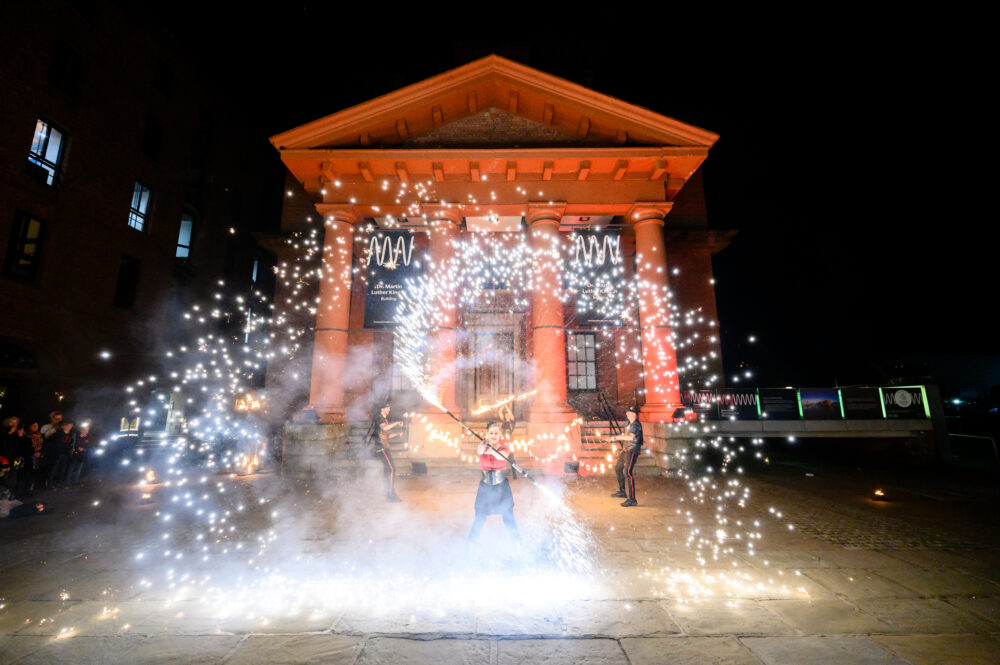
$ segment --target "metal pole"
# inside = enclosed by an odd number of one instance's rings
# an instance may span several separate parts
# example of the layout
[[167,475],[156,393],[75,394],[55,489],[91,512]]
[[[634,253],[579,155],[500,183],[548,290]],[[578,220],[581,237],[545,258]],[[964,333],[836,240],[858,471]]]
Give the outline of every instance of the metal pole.
[[444,412],[452,418],[459,424],[468,431],[489,448],[496,452],[503,459],[509,463],[513,469],[534,484],[538,484],[536,480],[530,476],[520,467],[508,457],[504,455],[454,414],[443,407],[441,407]]

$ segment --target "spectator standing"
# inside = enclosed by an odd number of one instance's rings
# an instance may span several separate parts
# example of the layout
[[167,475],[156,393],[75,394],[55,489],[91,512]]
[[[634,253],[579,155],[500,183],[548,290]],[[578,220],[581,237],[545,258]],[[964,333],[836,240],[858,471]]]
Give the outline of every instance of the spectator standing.
[[34,451],[31,438],[27,435],[22,424],[17,430],[18,438],[13,452],[14,458],[14,466],[16,470],[16,476],[15,495],[17,499],[23,499],[31,495],[31,487],[33,479],[33,455]]
[[57,411],[52,411],[49,415],[50,419],[49,423],[41,427],[40,431],[43,439],[46,439],[59,431],[59,426],[63,418],[61,412]]
[[53,461],[48,478],[48,484],[50,488],[56,489],[65,483],[75,442],[75,438],[72,431],[73,423],[62,421],[60,425],[60,430],[47,439],[46,443],[51,442],[50,457]]
[[89,469],[92,444],[89,433],[89,424],[84,423],[78,430],[75,439],[69,472],[68,484],[75,484],[80,482],[81,473],[84,471],[85,467]]
[[43,471],[44,466],[43,461],[43,448],[44,438],[40,431],[39,422],[34,422],[27,428],[26,435],[30,441],[33,449],[30,467],[32,471],[32,482],[31,491],[42,486],[44,478]]
[[[15,416],[9,416],[2,421],[2,431],[0,431],[0,456],[7,460],[12,469],[17,451],[18,452],[18,437],[17,432],[19,428],[19,418]],[[12,479],[9,473],[3,475],[3,477],[0,483],[8,487],[12,487]]]

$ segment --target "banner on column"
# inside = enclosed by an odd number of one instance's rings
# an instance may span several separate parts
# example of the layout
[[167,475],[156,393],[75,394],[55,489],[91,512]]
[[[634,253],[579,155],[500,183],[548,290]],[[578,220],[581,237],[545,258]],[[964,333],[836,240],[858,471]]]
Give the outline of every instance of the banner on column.
[[718,395],[719,416],[724,419],[739,420],[757,420],[760,415],[757,390],[753,389],[719,389]]
[[711,389],[695,390],[696,389],[681,390],[681,401],[684,406],[698,414],[699,419],[714,420],[718,420],[718,403],[716,391]]
[[621,248],[621,236],[618,230],[599,231],[583,230],[573,232],[570,237],[572,244],[569,257],[564,266],[564,287],[577,291],[576,311],[578,326],[620,326],[624,284],[624,259]]
[[926,399],[926,394],[923,386],[893,386],[879,389],[882,396],[882,406],[886,418],[905,419],[930,418],[929,406]]
[[881,419],[883,416],[878,389],[865,387],[840,388],[842,408],[846,419]]
[[772,420],[797,420],[801,418],[799,407],[798,391],[794,389],[760,389],[758,394],[762,417]]
[[833,420],[843,418],[843,413],[840,392],[837,388],[803,388],[798,391],[803,417],[807,419]]
[[370,238],[366,260],[366,289],[364,327],[369,328],[394,327],[394,315],[407,279],[413,279],[423,273],[422,265],[414,251],[415,245],[415,234],[409,230],[380,230],[373,233]]

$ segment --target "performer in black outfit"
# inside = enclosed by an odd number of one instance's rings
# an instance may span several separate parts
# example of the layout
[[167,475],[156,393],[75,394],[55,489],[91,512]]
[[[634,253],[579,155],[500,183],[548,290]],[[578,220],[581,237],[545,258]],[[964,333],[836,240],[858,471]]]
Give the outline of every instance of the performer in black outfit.
[[373,454],[383,462],[387,480],[387,500],[391,502],[400,502],[401,500],[396,494],[394,489],[395,473],[395,465],[391,455],[390,446],[390,431],[403,423],[399,421],[390,422],[388,417],[392,404],[386,403],[379,410],[373,419],[368,438],[373,442]]
[[626,409],[626,414],[628,421],[628,426],[622,434],[611,439],[623,442],[623,449],[619,455],[615,468],[620,490],[610,496],[627,499],[621,505],[625,507],[637,506],[633,471],[643,443],[643,432],[642,427],[638,420],[638,408],[633,406]]

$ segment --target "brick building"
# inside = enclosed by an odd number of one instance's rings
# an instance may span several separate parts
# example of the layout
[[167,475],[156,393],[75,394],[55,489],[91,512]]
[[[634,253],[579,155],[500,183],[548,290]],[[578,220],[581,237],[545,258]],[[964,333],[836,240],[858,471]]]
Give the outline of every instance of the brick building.
[[[408,250],[425,259],[426,274],[455,262],[455,248],[480,231],[495,245],[527,243],[533,248],[532,285],[519,294],[505,284],[494,284],[486,301],[437,302],[434,322],[415,334],[428,337],[435,399],[460,416],[474,419],[477,408],[533,389],[532,398],[516,402],[516,415],[536,442],[563,431],[580,413],[593,413],[602,394],[620,417],[626,405],[639,404],[643,422],[660,424],[677,418],[682,387],[704,387],[705,376],[722,375],[711,256],[727,244],[732,234],[708,229],[700,167],[717,135],[496,56],[491,56],[275,136],[272,142],[325,221],[324,278],[319,289],[309,402],[328,440],[347,435],[351,421],[364,418],[373,399],[408,391],[397,370],[406,354],[382,295],[392,280],[382,270],[386,259],[371,252],[389,242],[389,269],[410,267]],[[615,281],[636,285],[634,307],[617,321],[601,320],[590,306],[581,311],[582,287],[566,284],[563,256],[546,248],[570,246],[579,240],[614,245]],[[309,447],[318,437],[301,432],[285,443],[286,466],[301,453],[303,467],[323,457]],[[418,430],[411,430],[411,444],[422,447],[428,457],[448,454]],[[692,311],[704,334],[685,336],[675,315]],[[685,354],[698,358],[697,371],[678,376],[678,348],[683,343]],[[455,429],[436,407],[418,403],[434,427]],[[619,349],[642,346],[640,362],[625,362]],[[608,269],[594,262],[592,273]],[[410,249],[398,254],[399,242]]]
[[108,2],[65,2],[47,0],[37,3],[4,3],[0,9],[0,196],[0,385],[4,412],[35,418],[55,406],[93,415],[121,383],[156,369],[158,352],[177,335],[173,323],[181,303],[205,297],[221,278],[235,294],[250,288],[253,273],[266,278],[272,255],[258,248],[250,232],[278,225],[284,176],[267,143],[240,119],[239,109],[213,86],[199,63],[137,7]]

